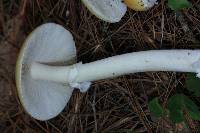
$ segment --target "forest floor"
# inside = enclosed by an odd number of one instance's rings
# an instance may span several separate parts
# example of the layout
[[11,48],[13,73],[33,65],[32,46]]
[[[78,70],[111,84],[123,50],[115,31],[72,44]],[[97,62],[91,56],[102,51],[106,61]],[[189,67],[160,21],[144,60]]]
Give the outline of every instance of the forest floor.
[[172,11],[167,5],[165,0],[159,1],[157,5],[145,12],[136,12],[130,9],[119,23],[111,24],[101,21],[90,13],[79,0],[18,0],[0,0],[0,128],[1,132],[67,132],[71,133],[88,132],[160,132],[193,132],[198,126],[197,122],[190,121],[189,129],[185,129],[182,124],[173,124],[168,118],[162,118],[158,119],[151,114],[148,108],[148,103],[153,97],[158,97],[164,107],[169,97],[179,89],[181,88],[183,93],[187,93],[185,85],[185,73],[163,72],[150,72],[133,74],[111,79],[102,80],[93,82],[92,86],[87,93],[80,93],[77,89],[73,94],[68,104],[62,113],[54,119],[44,122],[38,121],[30,117],[23,109],[18,99],[15,82],[15,64],[20,48],[28,34],[40,25],[49,22],[54,22],[62,25],[73,34],[76,44],[78,61],[89,62],[104,58],[129,52],[156,49],[200,49],[200,0],[191,0],[193,7],[179,12]]

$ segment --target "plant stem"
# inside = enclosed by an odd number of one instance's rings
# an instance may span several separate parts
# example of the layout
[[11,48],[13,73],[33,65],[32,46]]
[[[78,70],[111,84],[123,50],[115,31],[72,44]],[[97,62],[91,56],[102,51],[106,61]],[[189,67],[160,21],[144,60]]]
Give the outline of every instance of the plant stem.
[[115,56],[100,60],[89,63],[83,64],[80,63],[69,66],[50,66],[38,63],[33,63],[31,67],[31,76],[35,79],[48,80],[58,82],[68,83],[72,82],[76,82],[93,81],[102,79],[109,78],[131,73],[151,71],[165,71],[188,72],[196,72],[199,70],[196,64],[199,64],[200,54],[200,50],[152,50],[150,51],[146,51],[136,52]]

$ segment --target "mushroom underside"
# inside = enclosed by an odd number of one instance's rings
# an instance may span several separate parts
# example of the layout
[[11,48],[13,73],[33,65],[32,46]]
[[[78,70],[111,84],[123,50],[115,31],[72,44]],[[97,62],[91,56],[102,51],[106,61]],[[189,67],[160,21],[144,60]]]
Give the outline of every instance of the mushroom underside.
[[63,110],[66,105],[72,94],[73,90],[68,84],[58,83],[48,81],[38,80],[33,80],[31,77],[29,68],[33,62],[39,62],[51,65],[68,65],[76,62],[76,50],[74,41],[72,35],[67,30],[60,26],[56,24],[52,23],[48,23],[39,27],[31,33],[24,43],[19,55],[17,64],[16,69],[16,79],[18,94],[21,102],[26,111],[33,117],[39,120],[47,120],[52,118],[59,114]]

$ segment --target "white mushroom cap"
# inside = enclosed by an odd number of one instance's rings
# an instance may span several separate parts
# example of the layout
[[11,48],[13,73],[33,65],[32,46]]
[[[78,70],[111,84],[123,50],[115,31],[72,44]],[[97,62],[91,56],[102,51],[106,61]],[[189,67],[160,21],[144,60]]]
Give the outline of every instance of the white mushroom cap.
[[66,84],[59,83],[41,80],[33,80],[30,75],[30,70],[29,70],[31,63],[36,62],[49,63],[55,65],[64,65],[68,64],[75,63],[76,59],[76,52],[75,43],[72,36],[69,31],[58,25],[53,23],[48,23],[39,27],[32,32],[26,40],[20,52],[17,63],[16,68],[16,81],[18,93],[21,102],[26,111],[33,117],[39,120],[47,120],[52,118],[56,116],[63,110],[66,105],[72,94],[73,88]]
[[121,19],[125,14],[127,10],[127,6],[121,1],[123,0],[82,0],[82,1],[84,4],[88,9],[91,12],[97,17],[100,19],[104,20],[104,21],[112,23],[119,22]]

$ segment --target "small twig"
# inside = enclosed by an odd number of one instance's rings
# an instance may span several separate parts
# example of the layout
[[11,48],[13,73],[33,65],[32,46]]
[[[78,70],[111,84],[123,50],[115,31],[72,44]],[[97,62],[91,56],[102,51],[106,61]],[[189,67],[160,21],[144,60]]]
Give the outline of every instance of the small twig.
[[27,0],[23,0],[22,4],[21,3],[21,7],[22,5],[20,13],[19,14],[20,16],[24,16],[25,14],[26,9],[27,5]]
[[161,39],[160,42],[161,40],[160,44],[161,42],[160,47],[161,48],[163,44],[164,30],[164,19],[165,21],[163,12],[162,10],[162,14],[161,25]]
[[93,101],[91,102],[90,103],[92,107],[94,119],[95,127],[95,132],[97,133],[98,132],[98,128],[96,114],[96,110],[95,106],[96,102],[96,88],[95,88],[93,96]]

